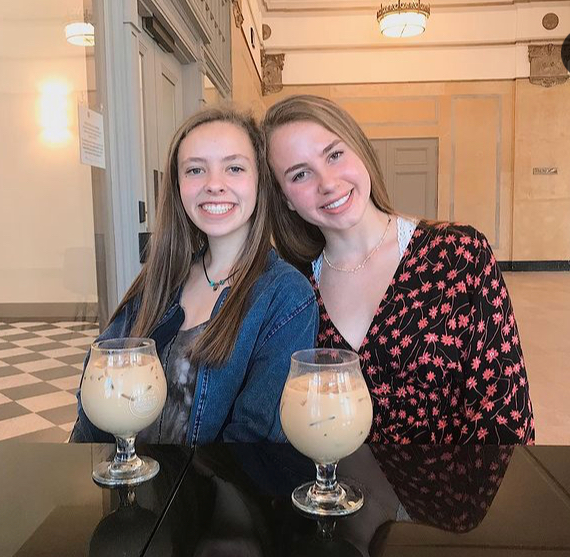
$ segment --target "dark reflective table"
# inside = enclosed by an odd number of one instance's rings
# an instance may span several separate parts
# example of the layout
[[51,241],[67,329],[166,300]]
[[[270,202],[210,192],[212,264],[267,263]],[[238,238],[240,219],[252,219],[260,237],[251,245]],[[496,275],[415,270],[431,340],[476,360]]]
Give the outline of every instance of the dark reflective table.
[[[109,445],[58,444],[3,442],[0,446],[0,557],[21,557],[114,556],[129,557],[143,554],[151,538],[156,537],[155,544],[160,543],[160,534],[155,531],[183,477],[191,458],[191,451],[183,447],[168,446],[154,447],[137,446],[137,453],[151,456],[160,462],[161,470],[155,478],[135,488],[112,490],[100,487],[91,480],[92,464],[100,462],[113,452],[114,447]],[[165,548],[171,540],[165,540]]]
[[112,452],[112,445],[59,445],[0,442],[0,557],[103,556],[297,557],[314,556],[433,557],[437,556],[570,557],[570,447],[503,447],[481,446],[440,447],[368,445],[340,463],[339,474],[360,484],[366,496],[365,507],[352,517],[319,522],[295,512],[289,499],[293,487],[314,478],[314,465],[288,445],[214,445],[198,448],[193,452],[183,447],[143,445],[136,450],[159,460],[162,470],[156,478],[131,490],[103,490],[91,480],[91,468]]
[[333,521],[318,521],[299,515],[290,504],[290,493],[295,486],[314,477],[314,465],[287,445],[214,445],[197,448],[178,491],[145,552],[147,556],[253,557],[310,556],[445,557],[450,556],[553,557],[570,556],[570,447],[514,447],[470,446],[455,447],[389,446],[364,446],[340,464],[339,475],[351,478],[362,486],[366,498],[364,508],[354,516]]

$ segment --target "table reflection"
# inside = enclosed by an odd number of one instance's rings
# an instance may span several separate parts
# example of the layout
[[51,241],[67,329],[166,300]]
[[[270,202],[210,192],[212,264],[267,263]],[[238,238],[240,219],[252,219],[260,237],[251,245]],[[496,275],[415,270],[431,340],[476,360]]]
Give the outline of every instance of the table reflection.
[[411,520],[453,532],[466,532],[476,527],[484,518],[500,486],[514,451],[513,446],[398,446],[372,445],[370,449],[394,490],[403,507]]
[[0,556],[39,557],[98,555],[277,557],[329,556],[416,557],[449,557],[468,552],[471,557],[512,555],[527,557],[543,554],[570,556],[570,447],[517,447],[467,446],[458,447],[379,445],[365,446],[341,462],[338,474],[360,484],[367,502],[355,516],[319,522],[295,512],[290,499],[292,488],[314,477],[314,464],[287,445],[214,445],[191,450],[185,447],[161,446],[140,447],[141,452],[161,462],[161,472],[156,478],[131,490],[119,491],[99,488],[91,479],[92,466],[113,447],[81,445],[40,445],[9,443],[0,445]]
[[89,544],[89,557],[108,557],[110,546],[116,555],[140,555],[142,549],[141,543],[145,538],[146,533],[152,530],[157,522],[159,517],[149,509],[140,506],[136,499],[136,488],[118,488],[116,491],[119,498],[119,503],[116,509],[103,518],[95,528]]
[[[157,458],[162,466],[159,475],[134,491],[117,491],[99,487],[93,482],[91,474],[94,464],[106,457],[111,445],[35,444],[8,442],[0,445],[0,556],[5,557],[48,557],[102,555],[138,556],[142,554],[175,492],[191,457],[191,451],[184,447],[165,446],[159,447],[140,446],[141,453]],[[155,543],[166,549],[164,555],[171,555],[169,548],[170,540],[157,537]]]
[[[288,445],[216,445],[197,449],[187,474],[161,528],[173,539],[173,555],[220,556],[305,556],[334,555],[353,556],[382,555],[392,525],[402,522],[422,524],[448,531],[466,532],[474,528],[483,520],[498,490],[511,458],[513,448],[469,446],[456,447],[422,446],[365,446],[341,463],[338,474],[360,484],[365,494],[365,507],[353,517],[317,521],[294,511],[290,499],[291,491],[301,482],[310,480],[313,474],[313,463]],[[151,541],[148,555],[159,554]],[[184,514],[188,519],[181,522],[175,518]]]

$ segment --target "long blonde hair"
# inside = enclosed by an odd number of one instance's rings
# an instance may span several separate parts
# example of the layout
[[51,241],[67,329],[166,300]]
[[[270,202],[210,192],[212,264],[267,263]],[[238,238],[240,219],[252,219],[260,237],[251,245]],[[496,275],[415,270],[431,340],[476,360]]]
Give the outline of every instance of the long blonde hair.
[[[370,176],[371,184],[371,199],[378,209],[388,214],[393,212],[386,189],[378,159],[370,142],[363,131],[349,113],[328,99],[312,95],[294,95],[281,100],[268,109],[262,123],[262,129],[268,154],[271,135],[277,128],[290,123],[302,121],[310,121],[322,126],[335,134],[351,148],[362,161]],[[279,252],[283,258],[299,268],[305,268],[307,264],[319,256],[325,245],[325,239],[318,227],[306,222],[294,211],[289,210],[283,193],[272,169],[270,169],[271,181],[273,186],[271,194],[274,241]]]
[[252,116],[242,114],[230,108],[217,107],[204,110],[194,115],[184,122],[172,139],[159,195],[156,228],[150,241],[150,252],[146,262],[111,318],[112,321],[130,300],[138,298],[138,312],[130,334],[136,337],[148,336],[171,304],[179,289],[188,279],[192,262],[208,245],[208,237],[189,218],[183,206],[179,190],[178,173],[178,153],[181,142],[191,131],[204,124],[216,122],[226,122],[246,131],[255,152],[258,175],[257,203],[251,218],[251,227],[241,253],[230,272],[233,276],[231,289],[220,310],[197,339],[189,355],[194,364],[203,363],[217,368],[227,361],[234,347],[239,330],[247,308],[248,294],[253,285],[266,268],[270,249],[271,230],[268,215],[270,200],[269,172],[264,151],[264,145],[260,131]]

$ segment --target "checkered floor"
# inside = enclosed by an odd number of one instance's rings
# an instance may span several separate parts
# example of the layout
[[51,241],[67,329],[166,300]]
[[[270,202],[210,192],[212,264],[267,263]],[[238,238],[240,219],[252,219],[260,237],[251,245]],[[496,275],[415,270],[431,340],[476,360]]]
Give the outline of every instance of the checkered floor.
[[97,324],[79,321],[46,323],[37,321],[6,323],[0,320],[0,441],[11,439],[22,441],[66,442],[76,419],[76,392],[80,381],[83,359],[98,330]]

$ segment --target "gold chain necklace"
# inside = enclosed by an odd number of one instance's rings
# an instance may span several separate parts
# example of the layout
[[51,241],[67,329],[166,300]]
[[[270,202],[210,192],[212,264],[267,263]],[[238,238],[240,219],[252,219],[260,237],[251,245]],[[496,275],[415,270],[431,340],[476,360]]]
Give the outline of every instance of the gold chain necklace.
[[364,268],[368,261],[381,246],[386,238],[392,218],[388,215],[388,222],[385,230],[383,235],[378,243],[360,264],[353,268],[343,268],[334,266],[328,259],[326,253],[325,249],[323,247],[323,257],[328,266],[332,269],[341,272],[355,273]]

